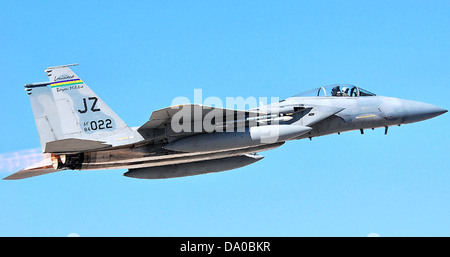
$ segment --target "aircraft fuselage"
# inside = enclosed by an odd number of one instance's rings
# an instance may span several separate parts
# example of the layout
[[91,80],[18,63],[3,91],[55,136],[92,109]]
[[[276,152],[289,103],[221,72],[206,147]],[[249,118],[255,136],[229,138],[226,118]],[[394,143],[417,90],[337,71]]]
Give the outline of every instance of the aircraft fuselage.
[[74,170],[129,169],[124,175],[128,177],[150,179],[179,177],[216,172],[238,168],[260,161],[263,157],[256,153],[280,147],[287,141],[321,136],[355,130],[384,127],[386,134],[389,126],[411,123],[429,119],[448,111],[429,104],[390,97],[378,96],[364,89],[350,85],[330,85],[311,90],[286,99],[247,110],[227,109],[197,104],[188,104],[176,105],[154,111],[148,121],[140,127],[133,128],[128,126],[86,83],[71,70],[72,64],[46,68],[49,82],[26,84],[25,89],[30,99],[42,149],[45,159],[9,176],[4,179],[21,179],[69,169]]
[[[312,125],[310,131],[297,137],[290,138],[267,144],[246,145],[241,147],[237,144],[232,144],[220,149],[205,151],[178,152],[165,149],[165,144],[155,145],[151,143],[132,148],[121,148],[109,150],[89,152],[85,153],[84,161],[80,169],[109,169],[132,168],[143,168],[193,162],[224,158],[265,151],[281,146],[284,141],[309,138],[350,131],[393,126],[415,122],[431,118],[441,114],[446,110],[424,103],[390,97],[378,96],[368,96],[366,97],[295,97],[289,98],[282,102],[270,105],[270,107],[292,105],[331,106],[341,108],[339,112]],[[292,120],[285,122],[279,122],[280,125],[303,126],[309,125],[304,117],[311,117],[320,113],[320,108],[312,108],[309,112],[294,114]],[[209,137],[225,143],[230,141],[231,133],[244,134],[248,132],[228,132],[224,131],[194,136],[192,141],[197,141],[196,137]],[[199,142],[200,146],[206,142]],[[271,124],[266,126],[275,126]]]

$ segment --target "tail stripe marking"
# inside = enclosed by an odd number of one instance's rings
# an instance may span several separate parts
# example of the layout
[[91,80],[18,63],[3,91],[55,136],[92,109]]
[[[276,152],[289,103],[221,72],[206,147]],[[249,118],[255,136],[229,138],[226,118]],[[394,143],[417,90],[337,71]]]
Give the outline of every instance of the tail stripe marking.
[[63,86],[66,86],[78,84],[83,84],[84,82],[80,79],[74,79],[70,80],[66,80],[62,81],[54,82],[51,83],[51,88]]

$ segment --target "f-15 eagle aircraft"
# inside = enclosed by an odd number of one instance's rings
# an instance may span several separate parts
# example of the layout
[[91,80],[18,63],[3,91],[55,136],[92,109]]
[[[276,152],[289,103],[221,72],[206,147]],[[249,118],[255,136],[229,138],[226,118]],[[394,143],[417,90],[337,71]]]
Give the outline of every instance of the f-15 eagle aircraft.
[[4,178],[10,180],[27,178],[63,170],[129,169],[124,175],[128,177],[146,179],[155,179],[181,177],[230,170],[248,165],[263,159],[257,153],[279,147],[287,141],[314,137],[354,130],[359,130],[363,133],[364,129],[384,127],[387,134],[389,126],[411,123],[433,118],[448,111],[430,104],[390,97],[378,96],[359,87],[348,85],[334,85],[322,87],[273,103],[248,110],[238,110],[218,108],[196,104],[188,104],[168,107],[153,112],[148,122],[139,127],[130,127],[70,69],[71,65],[49,67],[45,70],[50,81],[25,85],[25,89],[30,98],[34,116],[44,157],[42,161]]

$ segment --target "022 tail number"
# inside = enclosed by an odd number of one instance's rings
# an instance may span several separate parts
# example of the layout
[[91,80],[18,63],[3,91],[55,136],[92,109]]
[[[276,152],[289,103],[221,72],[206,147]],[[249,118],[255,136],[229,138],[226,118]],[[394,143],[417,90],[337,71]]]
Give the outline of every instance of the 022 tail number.
[[107,129],[113,128],[111,119],[105,119],[107,120],[90,121],[84,122],[84,130],[85,132],[92,131]]

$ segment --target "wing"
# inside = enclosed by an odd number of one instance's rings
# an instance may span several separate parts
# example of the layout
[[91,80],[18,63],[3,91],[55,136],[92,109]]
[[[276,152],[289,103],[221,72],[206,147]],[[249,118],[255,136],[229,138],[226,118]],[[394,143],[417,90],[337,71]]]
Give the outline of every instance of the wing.
[[252,113],[256,115],[257,112],[246,111],[227,109],[220,108],[195,104],[185,104],[183,105],[179,105],[167,107],[153,112],[148,122],[147,122],[138,129],[138,131],[149,129],[153,129],[163,127],[170,123],[172,118],[179,112],[184,110],[186,115],[191,117],[191,122],[198,122],[202,121],[209,116],[212,116],[212,114],[220,115],[224,120],[236,120],[236,118],[249,116]]
[[224,130],[230,127],[245,126],[248,122],[248,117],[257,116],[257,112],[226,109],[196,104],[183,104],[164,108],[153,112],[148,122],[138,128],[138,132],[142,134],[147,140],[161,141],[169,137],[183,137],[201,133]]

